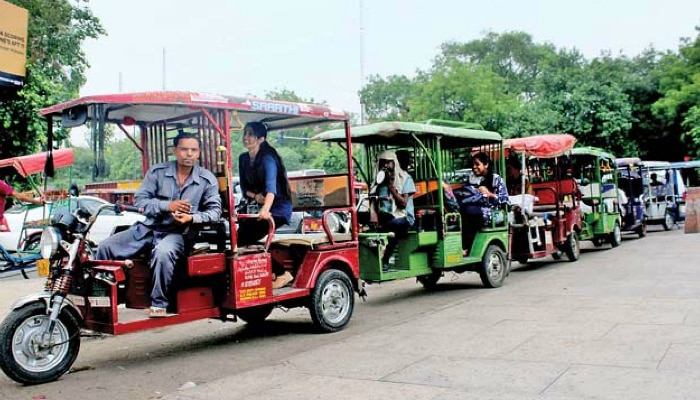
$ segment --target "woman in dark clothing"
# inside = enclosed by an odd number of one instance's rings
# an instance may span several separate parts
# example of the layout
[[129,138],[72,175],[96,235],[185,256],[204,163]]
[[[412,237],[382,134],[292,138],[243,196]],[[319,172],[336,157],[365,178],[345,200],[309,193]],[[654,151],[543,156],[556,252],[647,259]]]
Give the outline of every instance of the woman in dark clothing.
[[463,256],[467,256],[477,233],[483,226],[490,224],[492,211],[497,208],[509,202],[508,194],[505,183],[501,177],[493,172],[493,164],[490,158],[486,153],[481,152],[474,155],[472,159],[472,170],[473,174],[469,182],[462,188],[455,190],[455,194],[459,200],[462,217],[462,234]]
[[[276,227],[289,223],[292,212],[291,194],[285,167],[278,153],[267,141],[267,128],[261,122],[251,122],[245,125],[243,143],[248,151],[239,155],[239,171],[241,191],[246,201],[259,207],[257,220],[253,219],[240,219],[237,237],[239,246],[254,244],[268,234],[269,228],[269,220],[273,220]],[[289,271],[280,268],[272,271],[276,277],[273,283],[273,288],[280,288],[292,282],[293,277]]]

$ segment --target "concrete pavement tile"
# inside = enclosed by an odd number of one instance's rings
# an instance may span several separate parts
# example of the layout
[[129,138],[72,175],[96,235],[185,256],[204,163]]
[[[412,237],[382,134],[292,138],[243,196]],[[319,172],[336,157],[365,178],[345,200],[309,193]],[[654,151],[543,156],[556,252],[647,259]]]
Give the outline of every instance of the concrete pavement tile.
[[514,396],[530,396],[540,393],[553,382],[570,366],[566,363],[515,362],[511,361],[475,359],[460,359],[452,357],[429,357],[385,378],[386,381],[445,387],[468,391],[485,392],[498,391],[495,393],[509,393]]
[[487,321],[514,320],[553,321],[558,320],[571,313],[572,310],[567,308],[555,308],[543,306],[512,306],[486,305],[474,306],[470,304],[466,306],[455,307],[440,313],[448,321],[454,318],[463,318],[483,322]]
[[678,400],[697,399],[700,392],[700,376],[699,372],[677,371],[662,371],[632,368],[611,367],[582,365],[574,365],[543,393],[542,399],[558,400],[564,398],[607,400],[631,399],[636,400]]
[[[677,344],[675,343],[670,345],[669,349],[657,369],[661,370],[695,371],[700,371],[700,343],[695,344]],[[696,340],[700,342],[700,337]]]
[[487,390],[448,390],[438,395],[430,400],[534,400],[538,399],[537,395],[529,395],[521,393],[512,393],[502,389],[495,387]]
[[664,343],[644,342],[625,342],[606,340],[575,340],[563,338],[536,336],[506,355],[505,358],[524,361],[561,362],[602,365],[609,365],[644,368],[656,368],[666,351],[668,345]]
[[700,297],[700,283],[696,280],[694,281],[668,281],[660,283],[650,294],[657,297],[665,297],[688,298],[696,298]]
[[501,306],[536,306],[541,305],[546,302],[549,296],[537,295],[518,295],[517,292],[505,290],[497,290],[487,295],[481,296],[469,302],[471,305],[482,306],[487,305],[494,306],[492,305]]
[[402,369],[411,364],[425,357],[421,354],[409,354],[378,350],[349,351],[341,344],[332,344],[294,356],[287,361],[288,366],[295,371],[326,376],[332,376],[355,379],[370,379],[377,380],[385,376]]
[[571,308],[588,307],[614,307],[635,306],[639,304],[643,301],[644,297],[598,297],[574,295],[562,295],[558,296],[548,296],[542,305],[552,307],[567,307]]
[[583,321],[579,322],[559,321],[530,321],[509,320],[503,321],[499,324],[499,328],[512,332],[528,332],[535,336],[540,335],[548,337],[553,337],[574,339],[581,340],[592,340],[601,338],[615,326],[615,322],[599,321]]
[[700,326],[700,309],[698,310],[689,311],[686,315],[686,317],[683,323],[685,325],[696,326]]
[[606,340],[633,342],[658,342],[668,344],[675,343],[679,344],[684,343],[694,344],[696,343],[700,344],[700,327],[695,326],[677,325],[632,324],[619,324],[612,329],[602,338]]
[[596,307],[580,307],[572,310],[571,314],[564,317],[561,321],[576,323],[591,321],[612,323],[627,322],[631,317],[631,315],[634,310],[634,306],[628,305],[630,306],[618,306]]

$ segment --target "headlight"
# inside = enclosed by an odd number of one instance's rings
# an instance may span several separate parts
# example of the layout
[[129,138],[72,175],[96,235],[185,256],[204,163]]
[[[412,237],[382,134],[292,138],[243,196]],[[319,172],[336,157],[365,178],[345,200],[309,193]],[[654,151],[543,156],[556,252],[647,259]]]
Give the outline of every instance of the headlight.
[[60,233],[58,229],[54,227],[47,227],[43,230],[40,242],[40,253],[43,259],[51,259],[56,252],[60,241]]

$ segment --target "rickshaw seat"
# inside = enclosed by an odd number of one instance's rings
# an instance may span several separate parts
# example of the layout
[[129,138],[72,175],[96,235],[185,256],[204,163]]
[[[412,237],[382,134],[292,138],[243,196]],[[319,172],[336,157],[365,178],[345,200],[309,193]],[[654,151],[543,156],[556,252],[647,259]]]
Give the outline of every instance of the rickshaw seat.
[[[317,233],[295,234],[277,234],[272,238],[272,243],[284,246],[299,245],[304,245],[313,248],[316,246],[330,243],[328,236],[322,232]],[[349,241],[352,240],[352,235],[348,233],[347,234],[341,233],[337,233],[333,235],[334,241],[339,242]]]

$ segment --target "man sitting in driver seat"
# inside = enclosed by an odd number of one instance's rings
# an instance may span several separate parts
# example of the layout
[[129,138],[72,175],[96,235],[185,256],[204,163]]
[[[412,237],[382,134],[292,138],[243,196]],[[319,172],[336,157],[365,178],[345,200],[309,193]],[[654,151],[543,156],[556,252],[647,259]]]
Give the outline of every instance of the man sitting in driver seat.
[[380,153],[377,157],[375,168],[378,176],[370,193],[377,196],[377,208],[379,227],[379,232],[393,232],[394,236],[389,238],[382,260],[382,268],[384,272],[389,271],[390,261],[399,238],[404,238],[415,221],[413,199],[416,189],[412,177],[403,169],[395,152],[387,150]]

